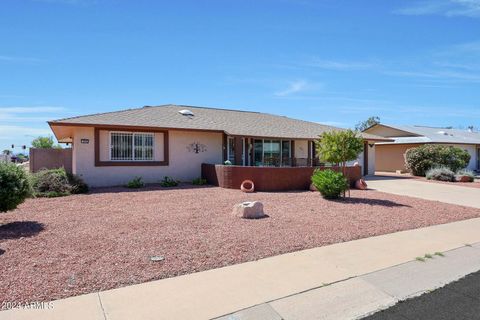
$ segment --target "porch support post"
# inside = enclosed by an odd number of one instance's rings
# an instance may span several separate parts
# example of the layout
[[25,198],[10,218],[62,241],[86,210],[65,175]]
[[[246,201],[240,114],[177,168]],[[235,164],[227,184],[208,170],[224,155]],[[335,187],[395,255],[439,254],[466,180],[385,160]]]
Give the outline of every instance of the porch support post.
[[315,140],[313,140],[312,143],[312,166],[316,166],[316,161],[317,157],[316,146]]
[[251,166],[255,166],[254,151],[254,138],[250,138],[250,143],[252,144],[252,148],[250,156],[250,164]]
[[368,175],[368,147],[369,149],[368,141],[364,140],[364,145],[363,162],[363,175]]
[[308,149],[307,164],[308,166],[312,166],[312,161],[311,163],[312,157],[312,141],[309,140],[307,146],[308,144]]
[[295,140],[291,140],[291,164],[294,168],[296,166],[295,155]]
[[248,166],[249,164],[249,155],[251,139],[249,138],[244,138],[245,140],[244,160],[245,166]]
[[242,165],[242,146],[243,148],[242,141],[242,137],[236,136],[234,138],[234,153],[235,165]]
[[222,145],[223,156],[223,160],[222,165],[227,159],[227,146],[228,148],[227,143],[228,143],[227,136],[224,132],[222,139],[222,141],[223,147]]

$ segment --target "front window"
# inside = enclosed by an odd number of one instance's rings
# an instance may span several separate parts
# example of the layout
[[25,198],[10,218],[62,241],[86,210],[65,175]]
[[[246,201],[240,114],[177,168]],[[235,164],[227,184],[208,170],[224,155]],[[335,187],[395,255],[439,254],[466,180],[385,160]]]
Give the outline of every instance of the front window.
[[264,154],[264,165],[269,166],[280,166],[280,158],[281,144],[280,140],[264,140],[263,148]]
[[154,160],[154,133],[140,133],[118,132],[111,132],[110,137],[110,158],[114,161],[149,161]]
[[254,142],[254,162],[255,166],[291,166],[291,140],[269,140],[255,139]]

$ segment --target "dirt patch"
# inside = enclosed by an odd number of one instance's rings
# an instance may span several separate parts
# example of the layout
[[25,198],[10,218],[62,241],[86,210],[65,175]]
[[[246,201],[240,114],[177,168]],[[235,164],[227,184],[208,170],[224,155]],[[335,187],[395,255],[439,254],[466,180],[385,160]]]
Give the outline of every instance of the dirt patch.
[[[87,195],[76,195],[60,198],[29,199],[16,210],[0,215],[0,301],[25,301],[50,300],[200,271],[318,246],[480,216],[480,210],[373,191],[352,190],[350,200],[326,201],[313,191],[245,194],[239,191],[212,187],[188,187],[169,189],[150,187],[132,192],[124,188],[103,189]],[[262,201],[268,218],[257,220],[248,220],[235,217],[231,213],[234,204],[248,200]],[[164,260],[152,262],[151,256],[162,256]]]

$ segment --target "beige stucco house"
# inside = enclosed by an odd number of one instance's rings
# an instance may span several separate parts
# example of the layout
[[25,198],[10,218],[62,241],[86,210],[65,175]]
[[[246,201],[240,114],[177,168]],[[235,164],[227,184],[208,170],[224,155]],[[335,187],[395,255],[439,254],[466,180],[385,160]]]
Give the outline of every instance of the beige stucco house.
[[394,172],[398,170],[402,171],[406,171],[405,164],[405,154],[408,149],[420,146],[426,144],[437,144],[449,146],[455,146],[464,149],[470,154],[471,158],[467,168],[470,170],[480,170],[480,132],[468,130],[421,126],[416,126],[377,124],[363,131],[366,133],[387,137],[393,141],[381,142],[376,143],[376,151],[375,162],[377,171]]
[[[244,166],[293,167],[318,165],[315,153],[314,140],[325,131],[342,129],[315,123],[265,113],[176,105],[164,105],[82,116],[52,121],[48,122],[59,142],[72,143],[72,171],[83,178],[90,186],[108,186],[124,184],[136,176],[142,177],[145,182],[158,182],[166,175],[186,182],[201,176],[201,163],[221,164],[228,159],[233,165]],[[358,160],[366,175],[375,172],[375,143],[386,139],[368,134],[364,134],[366,148]]]

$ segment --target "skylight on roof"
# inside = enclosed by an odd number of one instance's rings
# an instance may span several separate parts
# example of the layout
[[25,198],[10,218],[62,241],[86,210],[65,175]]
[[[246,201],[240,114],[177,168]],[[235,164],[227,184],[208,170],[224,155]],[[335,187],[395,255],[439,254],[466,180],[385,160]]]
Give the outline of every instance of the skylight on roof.
[[181,114],[185,116],[194,116],[193,112],[187,109],[182,109],[184,110],[177,111]]

